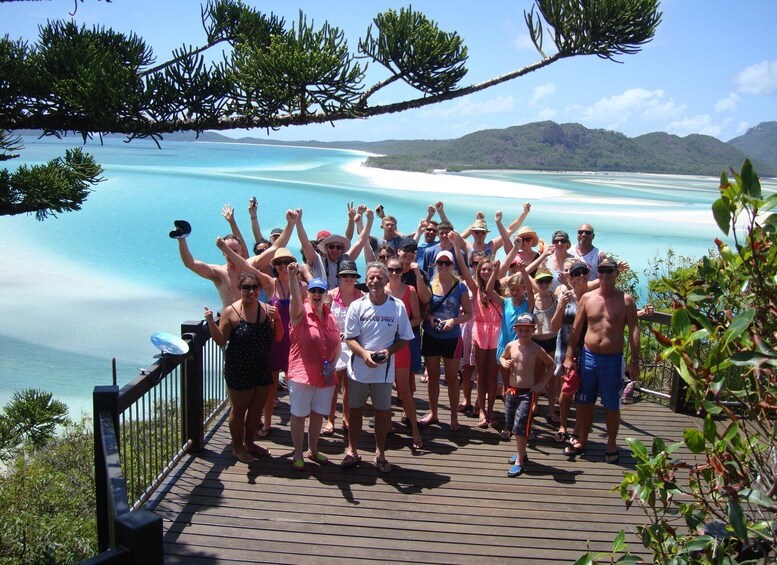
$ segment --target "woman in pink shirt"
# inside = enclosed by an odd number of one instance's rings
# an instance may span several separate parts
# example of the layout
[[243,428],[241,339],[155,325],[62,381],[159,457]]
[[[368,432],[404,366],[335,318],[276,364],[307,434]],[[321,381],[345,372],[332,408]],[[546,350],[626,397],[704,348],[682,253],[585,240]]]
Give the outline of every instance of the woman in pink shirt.
[[340,351],[340,335],[336,320],[325,303],[327,283],[319,278],[314,278],[307,284],[308,298],[303,300],[299,282],[296,276],[298,268],[296,262],[287,266],[290,277],[290,335],[291,345],[287,378],[291,416],[290,426],[294,450],[292,469],[301,472],[306,468],[303,455],[305,420],[310,415],[307,458],[321,465],[329,464],[327,457],[318,451],[318,441],[323,420],[328,415],[336,384],[335,367]]

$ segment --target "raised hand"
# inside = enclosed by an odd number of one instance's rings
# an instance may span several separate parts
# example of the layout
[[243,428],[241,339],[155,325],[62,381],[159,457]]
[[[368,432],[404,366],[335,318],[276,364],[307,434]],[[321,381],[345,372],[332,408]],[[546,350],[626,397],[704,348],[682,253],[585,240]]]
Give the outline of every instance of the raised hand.
[[357,212],[363,215],[366,210],[367,210],[367,206],[364,204],[360,204],[357,208]]
[[435,206],[435,209],[439,212],[443,210],[444,208],[444,203],[441,201],[437,201],[434,206]]
[[290,277],[292,277],[296,276],[299,271],[299,267],[297,263],[295,262],[291,262],[287,267],[287,271]]
[[204,306],[204,317],[206,321],[213,321],[213,312],[206,306]]
[[353,220],[356,214],[357,213],[355,207],[354,209],[354,204],[352,201],[347,203],[347,214],[350,219]]
[[258,208],[258,201],[254,195],[249,201],[248,209],[249,215],[252,219],[256,217],[257,212]]
[[497,210],[495,213],[495,221],[497,222],[501,222],[503,217],[503,213],[502,210]]
[[527,202],[523,204],[523,210],[524,214],[528,214],[529,213],[531,208],[531,204],[528,202]]
[[221,213],[224,218],[229,222],[231,223],[233,221],[234,217],[234,208],[229,205],[230,204],[225,204],[222,209]]

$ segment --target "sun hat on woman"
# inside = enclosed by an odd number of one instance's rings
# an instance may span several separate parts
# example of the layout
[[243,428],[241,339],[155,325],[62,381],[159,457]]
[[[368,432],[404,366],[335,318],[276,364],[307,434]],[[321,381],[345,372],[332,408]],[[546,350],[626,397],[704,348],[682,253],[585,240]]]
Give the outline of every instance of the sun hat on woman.
[[288,249],[282,247],[277,249],[273,258],[271,262],[274,266],[280,259],[291,259],[292,261],[296,261],[295,257],[292,254]]
[[530,244],[532,248],[538,244],[539,240],[537,233],[528,226],[524,226],[519,229],[516,238],[522,238],[528,236],[532,237]]

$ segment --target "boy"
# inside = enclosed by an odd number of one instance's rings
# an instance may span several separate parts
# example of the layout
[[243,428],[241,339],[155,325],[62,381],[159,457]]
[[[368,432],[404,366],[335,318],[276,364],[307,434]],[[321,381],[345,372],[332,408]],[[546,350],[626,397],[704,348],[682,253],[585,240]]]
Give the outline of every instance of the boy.
[[524,473],[524,464],[527,460],[526,451],[530,426],[533,394],[543,391],[554,371],[555,362],[532,338],[536,323],[533,315],[528,313],[517,316],[514,327],[518,339],[509,342],[499,359],[500,363],[509,373],[509,386],[504,394],[504,399],[506,427],[511,427],[516,440],[517,454],[509,459],[511,466],[508,471],[508,477],[516,477]]

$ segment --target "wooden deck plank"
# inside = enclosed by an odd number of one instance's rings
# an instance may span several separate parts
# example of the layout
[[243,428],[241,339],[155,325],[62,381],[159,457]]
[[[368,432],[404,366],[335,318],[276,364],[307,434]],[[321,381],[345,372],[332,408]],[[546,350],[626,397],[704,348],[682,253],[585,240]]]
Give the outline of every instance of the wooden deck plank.
[[[470,563],[480,558],[496,563],[572,562],[590,546],[593,551],[608,551],[617,532],[625,528],[632,551],[649,560],[649,556],[631,531],[643,521],[640,510],[628,511],[612,488],[620,482],[623,472],[635,466],[622,439],[620,465],[603,464],[605,429],[599,407],[586,455],[570,461],[552,441],[553,429],[540,418],[534,425],[539,437],[530,444],[526,473],[518,478],[507,478],[507,458],[515,452],[515,442],[501,440],[496,429],[478,430],[475,419],[461,418],[464,430],[452,434],[446,422],[424,429],[424,449],[414,454],[404,429],[389,438],[387,455],[395,469],[388,476],[379,474],[371,461],[374,445],[371,430],[365,428],[359,447],[365,462],[354,471],[343,471],[336,465],[321,468],[309,462],[305,473],[290,471],[292,449],[288,425],[288,407],[286,403],[276,412],[272,437],[262,442],[274,453],[249,466],[233,461],[227,427],[222,420],[202,453],[187,458],[156,497],[146,506],[164,519],[166,561],[172,563],[262,562],[285,563],[345,563],[371,561],[379,563]],[[684,429],[699,422],[643,400],[624,407],[620,438],[635,437],[649,443],[655,434],[669,441],[680,441]],[[342,435],[321,439],[321,451],[338,464],[345,448]],[[422,415],[426,401],[419,397],[418,406]],[[417,396],[422,397],[427,389],[420,384]]]

